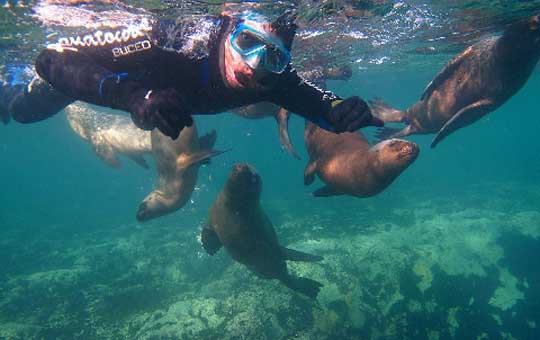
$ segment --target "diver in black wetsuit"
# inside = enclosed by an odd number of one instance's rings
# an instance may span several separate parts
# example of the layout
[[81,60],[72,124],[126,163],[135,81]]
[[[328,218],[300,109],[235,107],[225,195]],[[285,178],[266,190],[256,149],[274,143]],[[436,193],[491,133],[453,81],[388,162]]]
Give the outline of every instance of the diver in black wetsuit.
[[237,16],[228,15],[195,17],[173,23],[156,21],[107,32],[98,31],[84,36],[61,38],[57,44],[50,45],[36,58],[35,69],[40,77],[27,86],[2,87],[0,91],[0,114],[6,123],[10,114],[16,121],[27,123],[42,120],[56,113],[76,99],[129,112],[136,125],[145,130],[156,128],[175,139],[183,127],[192,125],[191,114],[213,114],[260,101],[269,101],[300,115],[326,129],[337,132],[354,131],[361,127],[370,125],[381,126],[382,122],[372,116],[367,104],[357,96],[342,100],[331,92],[321,90],[302,79],[290,65],[290,51],[296,28],[293,15],[284,14],[272,23],[260,15],[252,14]]

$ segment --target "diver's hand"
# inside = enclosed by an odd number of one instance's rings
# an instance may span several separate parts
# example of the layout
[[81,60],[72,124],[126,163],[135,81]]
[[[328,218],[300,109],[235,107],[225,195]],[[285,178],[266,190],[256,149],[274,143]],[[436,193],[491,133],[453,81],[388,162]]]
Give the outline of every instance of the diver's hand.
[[182,129],[193,124],[193,120],[191,116],[191,107],[184,96],[174,89],[157,90],[149,91],[144,94],[138,93],[136,95],[137,100],[133,101],[131,112],[132,119],[139,128],[146,130],[150,130],[157,128],[164,134],[174,139],[177,139]]
[[353,96],[341,101],[332,103],[332,107],[325,116],[326,120],[333,126],[333,131],[338,133],[343,132],[353,132],[362,127],[371,126],[375,126],[380,127],[384,125],[383,121],[373,116],[369,107],[366,102],[357,96]]

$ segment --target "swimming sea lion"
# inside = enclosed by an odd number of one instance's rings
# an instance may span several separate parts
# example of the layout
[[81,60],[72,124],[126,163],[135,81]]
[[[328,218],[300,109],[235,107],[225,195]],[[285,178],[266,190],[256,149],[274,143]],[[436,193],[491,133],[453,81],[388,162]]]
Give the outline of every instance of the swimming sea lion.
[[311,262],[322,260],[322,257],[308,254],[286,248],[279,245],[275,231],[271,222],[260,205],[260,197],[262,189],[262,181],[255,169],[245,163],[234,165],[227,181],[217,197],[210,210],[208,223],[201,232],[202,245],[209,254],[214,255],[223,245],[233,259],[243,264],[263,278],[268,279],[277,279],[290,288],[312,298],[316,297],[322,285],[314,280],[293,276],[288,273],[286,260]]
[[81,137],[89,141],[97,155],[105,162],[111,166],[118,168],[121,164],[116,154],[123,154],[145,168],[149,167],[143,156],[151,152],[150,132],[139,129],[132,121],[129,116],[118,114],[113,114],[105,113],[100,109],[96,109],[89,105],[81,102],[75,102],[65,108],[68,121],[73,130]]
[[368,197],[378,194],[391,184],[417,157],[420,149],[414,142],[396,139],[387,140],[371,146],[367,140],[360,132],[335,134],[320,128],[310,122],[306,121],[304,138],[310,159],[305,169],[304,176],[305,186],[310,184],[314,181],[316,173],[326,185],[314,192],[314,196],[350,195],[360,197]]
[[485,39],[467,48],[445,66],[427,87],[419,102],[403,112],[391,107],[380,100],[373,100],[371,109],[374,115],[385,121],[406,122],[407,126],[402,130],[383,128],[379,134],[380,138],[398,137],[413,134],[421,134],[438,133],[431,144],[432,148],[451,133],[476,121],[485,115],[501,106],[523,86],[532,72],[540,57],[540,20],[538,15],[508,27],[502,36]]
[[[280,138],[280,142],[285,149],[296,159],[300,159],[291,142],[288,130],[288,124],[290,112],[276,105],[269,102],[263,102],[246,106],[232,110],[233,113],[248,119],[258,119],[268,117],[273,117],[277,120]],[[298,73],[302,78],[307,79],[318,87],[326,88],[326,80],[349,80],[352,75],[352,68],[347,64],[342,64],[326,67],[313,67]]]
[[157,187],[143,201],[140,205],[136,216],[138,220],[145,221],[173,212],[184,206],[189,199],[196,184],[200,165],[206,162],[212,157],[224,152],[211,150],[215,143],[217,134],[214,130],[202,137],[198,137],[197,129],[195,123],[190,127],[184,128],[176,140],[164,135],[155,128],[151,133],[152,152],[156,161],[158,178]]

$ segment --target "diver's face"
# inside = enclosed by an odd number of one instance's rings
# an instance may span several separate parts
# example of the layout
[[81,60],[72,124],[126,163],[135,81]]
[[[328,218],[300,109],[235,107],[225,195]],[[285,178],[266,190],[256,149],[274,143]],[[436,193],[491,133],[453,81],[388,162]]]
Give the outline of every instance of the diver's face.
[[[228,85],[234,88],[261,88],[263,87],[259,81],[271,73],[262,69],[252,69],[245,61],[244,57],[231,46],[230,35],[225,39],[224,46],[224,59],[225,75]],[[268,21],[263,23],[250,20],[245,20],[244,23],[261,32],[265,32],[269,35],[274,35],[271,28],[271,25]]]

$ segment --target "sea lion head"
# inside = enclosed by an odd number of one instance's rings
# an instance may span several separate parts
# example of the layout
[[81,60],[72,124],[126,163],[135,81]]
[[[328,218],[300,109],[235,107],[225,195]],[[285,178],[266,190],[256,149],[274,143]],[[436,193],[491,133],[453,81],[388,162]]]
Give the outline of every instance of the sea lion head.
[[262,182],[261,178],[254,168],[248,164],[244,163],[238,163],[233,166],[224,189],[228,196],[234,199],[243,201],[246,200],[255,200],[259,198],[262,191]]
[[346,64],[341,64],[343,65],[338,65],[330,67],[329,68],[324,70],[323,72],[326,79],[339,80],[349,80],[352,76],[352,69],[350,65]]
[[524,20],[518,22],[509,27],[504,33],[503,36],[504,40],[508,42],[511,48],[528,51],[531,50],[537,52],[540,47],[540,15],[536,15]]
[[391,139],[380,142],[371,149],[376,155],[376,162],[378,170],[383,172],[384,175],[397,176],[411,164],[415,161],[419,153],[419,148],[416,143],[400,139]]
[[159,191],[155,190],[148,195],[141,203],[139,206],[136,217],[140,221],[146,221],[166,214],[171,211],[171,206],[169,203],[170,200],[166,197]]

